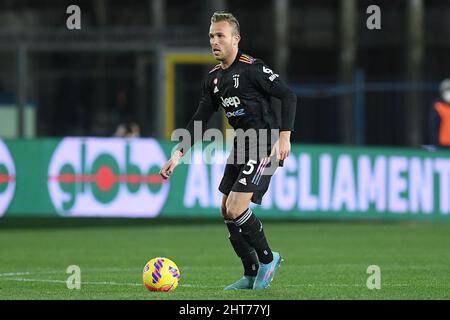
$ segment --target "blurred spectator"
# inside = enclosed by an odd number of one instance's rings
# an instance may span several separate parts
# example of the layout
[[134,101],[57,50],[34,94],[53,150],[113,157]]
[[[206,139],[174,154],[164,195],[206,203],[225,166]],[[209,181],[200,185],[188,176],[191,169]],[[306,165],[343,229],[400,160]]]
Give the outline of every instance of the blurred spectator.
[[442,148],[450,148],[450,79],[445,79],[440,86],[440,99],[433,104],[430,115],[430,124],[431,142],[434,146]]
[[138,124],[133,120],[133,114],[128,105],[127,100],[127,94],[124,89],[120,89],[117,94],[117,102],[119,119],[119,123],[114,134],[115,137],[140,137],[140,128]]

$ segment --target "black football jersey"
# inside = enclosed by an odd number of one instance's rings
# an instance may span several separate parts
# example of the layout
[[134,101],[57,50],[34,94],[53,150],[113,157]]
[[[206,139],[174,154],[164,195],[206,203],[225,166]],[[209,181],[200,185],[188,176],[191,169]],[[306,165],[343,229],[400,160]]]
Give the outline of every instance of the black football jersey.
[[205,84],[205,89],[202,95],[202,100],[211,104],[214,110],[221,108],[223,109],[230,125],[235,129],[252,129],[280,128],[273,110],[270,107],[270,98],[273,86],[283,85],[278,74],[276,74],[260,60],[251,57],[247,55],[239,53],[232,65],[228,69],[223,69],[218,65],[210,71]]
[[[293,131],[293,127],[295,115],[296,98],[279,75],[273,72],[262,60],[254,58],[239,51],[233,63],[226,69],[222,69],[220,64],[214,67],[207,76],[203,84],[202,93],[198,108],[187,127],[193,138],[193,121],[207,121],[211,118],[212,114],[222,108],[224,111],[230,125],[235,129],[256,129],[277,129],[289,131]],[[270,97],[273,96],[281,99],[286,96],[287,92],[289,97],[294,96],[294,99],[285,99],[287,105],[282,112],[281,125],[277,119],[275,113],[270,106]],[[184,146],[189,148],[195,141],[191,144]]]

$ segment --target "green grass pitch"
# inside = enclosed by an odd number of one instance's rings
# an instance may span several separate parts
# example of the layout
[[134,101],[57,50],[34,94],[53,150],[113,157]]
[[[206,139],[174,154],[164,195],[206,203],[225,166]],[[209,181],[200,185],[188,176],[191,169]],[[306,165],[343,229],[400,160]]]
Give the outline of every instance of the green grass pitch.
[[[392,222],[264,222],[265,230],[273,250],[279,251],[285,259],[268,290],[227,292],[222,288],[242,276],[242,268],[228,241],[226,228],[222,221],[178,221],[174,223],[151,220],[72,220],[66,219],[62,222],[28,222],[21,220],[10,222],[5,218],[0,224],[0,299],[226,299],[450,299],[450,224]],[[175,261],[182,272],[180,286],[172,293],[150,293],[142,286],[142,270],[146,262],[155,256],[165,256]],[[69,265],[78,265],[81,269],[81,290],[69,290],[66,286],[67,275],[66,270]],[[367,269],[369,265],[378,265],[381,270],[381,289],[368,290],[366,284],[369,275]]]

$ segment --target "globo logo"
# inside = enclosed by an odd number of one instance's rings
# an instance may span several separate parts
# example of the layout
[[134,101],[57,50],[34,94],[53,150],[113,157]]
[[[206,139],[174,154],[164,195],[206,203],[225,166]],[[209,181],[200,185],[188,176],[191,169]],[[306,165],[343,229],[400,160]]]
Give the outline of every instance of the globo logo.
[[156,217],[163,207],[167,198],[169,190],[169,183],[164,183],[159,175],[160,169],[166,161],[166,157],[158,142],[153,139],[66,138],[60,142],[53,155],[48,169],[48,188],[53,205],[59,214],[70,216]]
[[15,166],[11,155],[7,147],[4,142],[0,140],[0,217],[4,215],[10,204],[14,196],[16,183],[16,175]]

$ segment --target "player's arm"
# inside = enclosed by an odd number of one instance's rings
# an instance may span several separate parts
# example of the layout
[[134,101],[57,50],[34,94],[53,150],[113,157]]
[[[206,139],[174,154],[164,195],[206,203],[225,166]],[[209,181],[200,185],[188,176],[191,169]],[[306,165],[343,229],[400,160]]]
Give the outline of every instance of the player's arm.
[[297,97],[295,94],[280,77],[269,68],[262,63],[255,63],[250,70],[250,76],[257,88],[264,92],[281,100],[281,119],[280,136],[278,146],[278,157],[281,161],[288,157],[291,148],[290,139],[291,133],[294,129],[294,125],[297,102]]
[[199,103],[198,107],[194,115],[193,115],[185,129],[189,132],[188,139],[183,139],[178,146],[167,163],[161,168],[160,174],[164,179],[168,179],[173,172],[175,168],[179,163],[183,155],[197,142],[200,137],[196,137],[194,134],[194,125],[196,121],[201,121],[204,128],[208,122],[213,114],[217,109],[214,104],[206,81],[205,81],[202,92],[202,96]]

